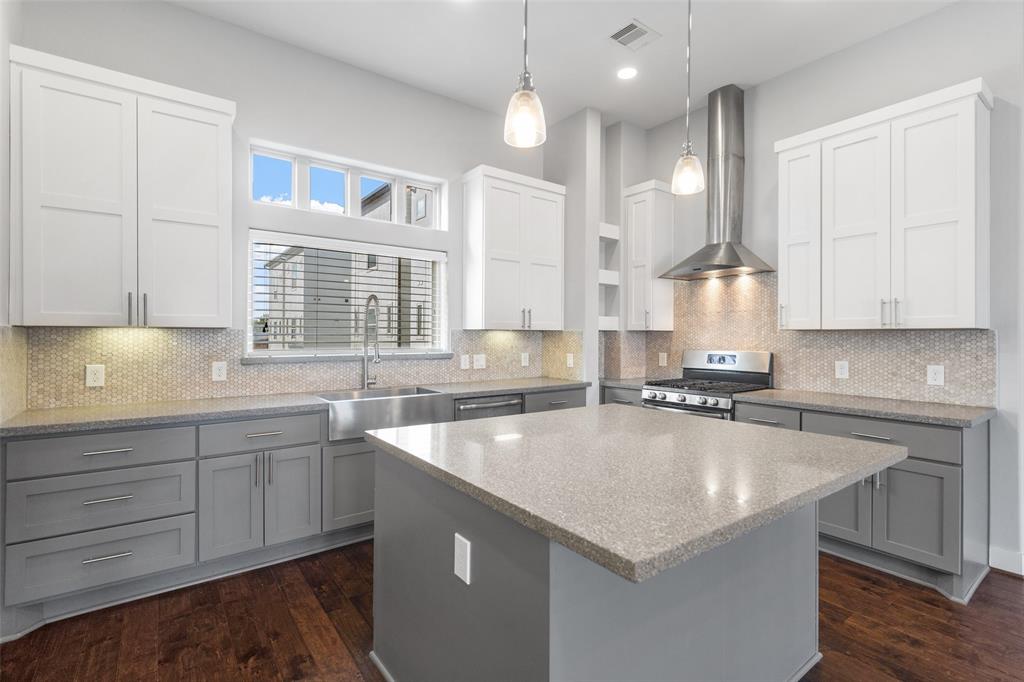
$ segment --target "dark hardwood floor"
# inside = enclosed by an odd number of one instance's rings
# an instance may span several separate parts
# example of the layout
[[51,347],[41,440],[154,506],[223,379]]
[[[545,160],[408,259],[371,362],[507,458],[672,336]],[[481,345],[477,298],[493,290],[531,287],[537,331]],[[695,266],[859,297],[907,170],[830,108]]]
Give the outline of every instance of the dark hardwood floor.
[[[16,641],[0,646],[0,678],[5,682],[36,680],[80,681],[131,680],[382,680],[368,657],[372,636],[372,543],[367,542],[47,625]],[[820,579],[821,647],[824,658],[804,680],[1024,680],[1024,579],[995,572],[985,580],[969,607],[958,606],[932,591],[846,561],[822,555]]]

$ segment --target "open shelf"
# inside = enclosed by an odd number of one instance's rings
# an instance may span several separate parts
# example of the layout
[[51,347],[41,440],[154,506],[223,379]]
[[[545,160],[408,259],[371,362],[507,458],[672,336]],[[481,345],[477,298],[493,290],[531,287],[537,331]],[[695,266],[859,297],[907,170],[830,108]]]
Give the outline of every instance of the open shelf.
[[617,331],[619,328],[619,316],[599,316],[598,321],[598,327],[599,331]]
[[599,270],[598,279],[599,285],[618,286],[620,282],[620,276],[618,271],[606,269]]
[[620,238],[620,228],[618,225],[602,222],[599,225],[599,232],[600,238],[610,240],[618,241]]

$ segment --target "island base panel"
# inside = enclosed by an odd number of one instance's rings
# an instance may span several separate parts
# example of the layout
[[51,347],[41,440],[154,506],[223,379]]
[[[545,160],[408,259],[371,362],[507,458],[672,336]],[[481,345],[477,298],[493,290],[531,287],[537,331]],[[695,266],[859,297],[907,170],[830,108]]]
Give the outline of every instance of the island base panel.
[[[815,508],[812,504],[640,583],[632,583],[551,541],[387,453],[378,450],[376,465],[374,596],[374,659],[395,682],[423,679],[468,680],[491,679],[570,680],[672,679],[677,680],[795,680],[817,661],[817,532]],[[456,532],[472,542],[470,585],[454,575],[454,536]]]

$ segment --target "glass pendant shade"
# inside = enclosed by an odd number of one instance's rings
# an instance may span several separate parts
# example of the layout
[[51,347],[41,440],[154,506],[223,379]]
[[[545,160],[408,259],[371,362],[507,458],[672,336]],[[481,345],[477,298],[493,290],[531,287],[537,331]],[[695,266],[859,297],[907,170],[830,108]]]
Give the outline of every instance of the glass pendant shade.
[[542,104],[535,90],[531,89],[521,88],[512,95],[507,110],[504,128],[504,141],[510,146],[520,148],[530,148],[538,146],[544,143],[546,139],[546,126]]
[[688,195],[700,193],[705,189],[705,181],[703,169],[699,157],[692,153],[683,153],[678,160],[673,171],[671,186],[672,193],[678,195]]

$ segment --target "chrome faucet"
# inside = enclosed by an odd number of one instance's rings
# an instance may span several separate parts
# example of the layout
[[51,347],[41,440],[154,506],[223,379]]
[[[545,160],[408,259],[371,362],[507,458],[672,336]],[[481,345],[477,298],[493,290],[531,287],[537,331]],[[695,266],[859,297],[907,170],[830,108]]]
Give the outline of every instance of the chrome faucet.
[[381,363],[379,344],[379,298],[372,294],[367,297],[364,308],[363,358],[363,388],[366,389],[378,383],[376,373],[373,377],[369,377],[369,332],[371,307],[373,310],[373,322],[374,334],[373,347],[374,351],[372,363],[377,364]]

